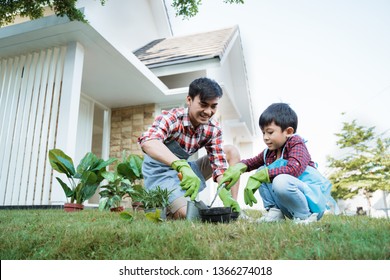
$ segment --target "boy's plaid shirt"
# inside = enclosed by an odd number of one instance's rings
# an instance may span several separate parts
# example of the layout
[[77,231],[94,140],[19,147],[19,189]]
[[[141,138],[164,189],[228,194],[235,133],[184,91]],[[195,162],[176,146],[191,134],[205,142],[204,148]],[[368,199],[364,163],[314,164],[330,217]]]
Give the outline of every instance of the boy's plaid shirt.
[[200,148],[205,147],[213,170],[213,177],[214,182],[218,176],[224,173],[227,168],[226,156],[222,148],[222,131],[217,120],[211,119],[207,125],[199,125],[196,129],[192,125],[188,113],[188,108],[176,108],[168,111],[163,111],[160,115],[156,117],[151,127],[138,138],[138,143],[142,145],[145,141],[152,140],[159,140],[163,142],[167,142],[173,140],[177,142],[189,155],[196,153]]
[[[287,174],[291,175],[295,177],[299,177],[304,171],[308,165],[316,168],[315,162],[311,161],[311,157],[308,151],[304,141],[301,137],[297,135],[293,135],[285,142],[284,149],[283,158],[289,161],[287,164],[288,165],[268,170],[269,175],[271,182],[278,174]],[[277,160],[276,155],[276,151],[268,151],[266,155],[266,161],[264,164],[264,151],[255,157],[240,161],[248,166],[247,172],[257,169],[265,164],[267,166]]]

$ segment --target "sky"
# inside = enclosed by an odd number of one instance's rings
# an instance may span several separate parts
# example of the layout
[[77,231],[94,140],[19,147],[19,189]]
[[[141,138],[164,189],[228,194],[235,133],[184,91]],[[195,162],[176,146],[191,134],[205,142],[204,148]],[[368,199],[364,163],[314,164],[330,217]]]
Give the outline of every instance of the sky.
[[[313,160],[319,164],[319,171],[327,172],[326,156],[337,156],[339,150],[336,145],[337,138],[334,134],[341,131],[342,123],[356,120],[358,125],[369,127],[375,126],[375,131],[390,136],[390,0],[245,0],[243,4],[227,4],[220,0],[203,0],[195,17],[188,19],[175,15],[175,11],[170,7],[171,0],[166,1],[174,36],[210,31],[238,25],[240,30],[255,121],[256,125],[262,111],[273,102],[286,102],[297,112],[299,120],[297,133],[307,140],[307,145]],[[261,138],[259,129],[257,144],[258,153],[266,147]]]

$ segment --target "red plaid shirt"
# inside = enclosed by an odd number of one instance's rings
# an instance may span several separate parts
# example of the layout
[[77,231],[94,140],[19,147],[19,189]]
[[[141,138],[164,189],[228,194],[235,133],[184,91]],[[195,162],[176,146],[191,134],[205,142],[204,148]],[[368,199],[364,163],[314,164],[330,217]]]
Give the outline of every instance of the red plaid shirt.
[[[303,139],[297,135],[292,135],[286,142],[284,148],[283,158],[289,161],[286,166],[275,168],[268,171],[271,182],[278,174],[287,174],[291,175],[295,177],[299,177],[304,171],[308,165],[316,168],[315,162],[311,161],[311,157],[308,151]],[[266,164],[268,166],[276,160],[276,151],[268,151],[266,157],[265,164],[264,162],[264,151],[255,157],[240,161],[248,166],[247,172],[258,168]]]
[[138,138],[138,143],[142,145],[145,141],[152,140],[159,140],[163,142],[174,140],[190,155],[196,153],[200,148],[205,147],[213,170],[213,177],[214,182],[218,176],[224,173],[227,168],[226,156],[222,148],[222,131],[217,120],[211,119],[207,125],[199,125],[196,129],[192,125],[188,113],[188,108],[177,108],[167,111],[163,111],[162,114],[156,117],[151,127]]

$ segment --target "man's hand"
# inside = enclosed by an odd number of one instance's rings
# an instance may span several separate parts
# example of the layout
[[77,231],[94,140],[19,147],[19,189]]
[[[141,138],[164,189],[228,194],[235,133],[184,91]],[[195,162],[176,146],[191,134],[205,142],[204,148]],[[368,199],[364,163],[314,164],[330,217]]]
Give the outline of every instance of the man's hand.
[[224,183],[226,183],[225,189],[230,190],[233,185],[237,182],[241,174],[245,172],[247,168],[248,167],[244,164],[240,162],[228,168],[224,173],[219,183],[219,186]]
[[253,203],[257,204],[257,200],[254,196],[254,194],[259,187],[260,187],[262,183],[270,183],[269,175],[268,172],[268,168],[262,168],[254,174],[253,175],[249,177],[247,184],[244,190],[244,201],[246,205],[250,205],[252,208],[253,204]]
[[219,193],[219,196],[222,201],[224,206],[227,207],[231,207],[233,212],[240,212],[240,207],[238,202],[232,198],[232,197],[229,191],[224,188],[222,188]]
[[182,177],[180,184],[181,188],[184,190],[186,190],[185,197],[190,196],[192,201],[195,200],[199,190],[200,186],[200,180],[189,165],[187,161],[185,160],[177,160],[173,162],[172,161],[171,167],[178,172],[180,172]]

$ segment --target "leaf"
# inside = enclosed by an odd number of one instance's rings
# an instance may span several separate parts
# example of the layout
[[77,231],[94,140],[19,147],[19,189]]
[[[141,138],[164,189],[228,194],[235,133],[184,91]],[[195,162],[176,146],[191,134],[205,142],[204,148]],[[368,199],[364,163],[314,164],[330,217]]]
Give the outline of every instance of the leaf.
[[163,220],[161,218],[161,211],[160,209],[156,209],[155,212],[149,212],[145,213],[146,218],[151,221],[154,222],[162,222]]
[[105,189],[101,191],[100,190],[99,195],[102,197],[107,197],[113,192],[109,191],[111,190]]
[[130,213],[126,212],[121,212],[119,215],[121,216],[119,217],[127,221],[132,222],[134,218],[133,217]]
[[108,166],[114,162],[118,160],[115,158],[110,158],[106,161],[101,160],[97,166],[93,167],[92,171],[98,171]]
[[112,183],[113,182],[115,181],[117,176],[116,175],[115,173],[107,171],[103,171],[102,173],[101,171],[101,176],[105,179]]
[[59,182],[63,189],[66,196],[67,197],[72,197],[74,195],[74,191],[70,188],[68,187],[66,183],[65,183],[58,177],[56,177],[57,181]]
[[53,169],[61,173],[65,173],[67,177],[72,177],[75,173],[75,171],[72,159],[61,150],[59,149],[53,149],[49,151],[49,161]]
[[92,197],[95,193],[99,185],[98,183],[94,184],[87,184],[82,187],[80,191],[82,203],[83,202],[87,200]]
[[81,180],[83,183],[88,184],[95,184],[97,181],[97,175],[94,173],[90,171],[85,171],[82,175]]
[[131,181],[133,181],[137,178],[136,177],[133,171],[127,164],[128,163],[119,163],[117,167],[117,171],[118,173]]
[[117,165],[117,172],[121,175],[133,182],[134,180],[143,178],[142,173],[142,165],[143,159],[138,155],[130,155],[125,161]]
[[130,159],[129,164],[133,172],[137,179],[142,179],[142,165],[143,161],[140,156],[136,155],[130,155]]
[[88,152],[83,158],[80,162],[77,168],[77,173],[82,174],[85,172],[83,171],[89,170],[98,160],[98,158],[92,152]]
[[108,208],[105,206],[107,205],[108,197],[102,197],[99,202],[99,210],[102,211]]

